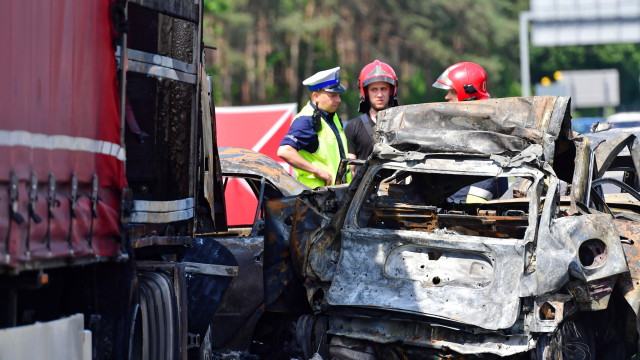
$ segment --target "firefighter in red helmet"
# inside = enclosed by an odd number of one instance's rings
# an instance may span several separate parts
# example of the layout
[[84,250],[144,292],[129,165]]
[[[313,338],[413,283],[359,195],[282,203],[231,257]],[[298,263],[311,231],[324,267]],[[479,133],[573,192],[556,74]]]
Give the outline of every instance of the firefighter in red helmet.
[[[380,110],[397,105],[397,84],[398,80],[393,68],[387,64],[378,60],[374,60],[374,61],[366,65],[361,71],[358,81],[360,96],[360,102],[358,111],[364,114],[369,112],[370,108],[380,108]],[[381,105],[375,103],[375,101],[372,101],[367,91],[367,87],[376,82],[387,82],[390,86],[389,100],[381,109]]]
[[433,87],[443,89],[448,91],[445,99],[450,102],[477,100],[489,99],[490,95],[487,88],[487,78],[485,70],[478,64],[470,62],[461,62],[450,66],[441,74],[433,85]]
[[[397,106],[397,90],[398,80],[393,68],[387,64],[378,60],[375,60],[362,68],[359,78],[359,83],[360,101],[358,111],[363,114],[349,121],[345,127],[345,134],[347,138],[349,158],[363,160],[369,157],[373,148],[373,128],[376,122],[377,113],[389,107]],[[352,165],[352,174],[355,169]]]
[[[487,89],[487,80],[486,73],[480,65],[470,62],[460,62],[449,67],[439,76],[432,86],[448,91],[445,100],[452,102],[490,99],[490,95]],[[505,192],[508,185],[505,178],[490,178],[465,187],[452,194],[449,198],[450,202],[461,203],[475,203],[482,202],[497,198]]]

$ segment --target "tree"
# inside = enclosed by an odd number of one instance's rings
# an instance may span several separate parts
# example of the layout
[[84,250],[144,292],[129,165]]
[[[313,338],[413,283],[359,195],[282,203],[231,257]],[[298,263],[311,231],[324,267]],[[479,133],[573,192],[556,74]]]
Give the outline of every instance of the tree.
[[454,2],[439,0],[424,2],[388,0],[359,1],[317,0],[205,0],[206,15],[205,44],[218,47],[208,64],[208,71],[214,74],[216,103],[224,105],[238,105],[289,102],[305,103],[307,94],[301,85],[302,80],[317,71],[340,65],[342,69],[341,76],[349,91],[343,95],[342,119],[355,116],[358,102],[357,77],[362,66],[376,59],[389,63],[399,75],[399,96],[401,104],[443,100],[444,93],[430,86],[447,66],[459,61],[472,61],[481,64],[489,74],[490,91],[494,97],[519,95],[518,13],[527,8],[527,0],[461,0]]

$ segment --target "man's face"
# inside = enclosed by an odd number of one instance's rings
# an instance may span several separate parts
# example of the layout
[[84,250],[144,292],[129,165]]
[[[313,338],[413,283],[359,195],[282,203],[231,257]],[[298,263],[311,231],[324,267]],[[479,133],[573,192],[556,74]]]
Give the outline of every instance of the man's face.
[[451,89],[449,89],[445,97],[445,101],[446,100],[449,102],[456,102],[460,101],[458,99],[457,93],[455,90]]
[[321,109],[330,113],[335,113],[338,107],[341,102],[340,93],[332,93],[321,90],[313,93],[313,99],[315,104]]
[[366,87],[368,97],[371,107],[377,111],[385,110],[388,107],[391,94],[391,85],[385,82],[374,82]]

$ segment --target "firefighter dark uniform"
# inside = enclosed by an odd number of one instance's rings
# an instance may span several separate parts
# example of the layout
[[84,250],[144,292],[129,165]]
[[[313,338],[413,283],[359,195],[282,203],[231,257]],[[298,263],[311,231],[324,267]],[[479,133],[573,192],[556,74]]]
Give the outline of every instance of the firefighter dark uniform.
[[[345,133],[347,137],[349,154],[355,155],[356,159],[366,160],[372,152],[373,146],[373,136],[375,123],[370,116],[377,116],[377,112],[398,104],[397,97],[397,90],[398,80],[393,68],[387,64],[378,60],[374,61],[364,66],[360,73],[358,80],[359,91],[360,95],[360,101],[358,110],[362,115],[348,121],[345,127]],[[387,83],[390,87],[389,98],[382,108],[372,104],[373,99],[369,99],[368,86],[380,82]]]
[[508,179],[503,177],[501,178],[492,178],[475,183],[459,190],[448,198],[448,202],[459,203],[477,203],[499,198],[508,188]]
[[[462,62],[451,65],[443,72],[434,83],[433,87],[439,88],[448,91],[445,99],[450,102],[482,100],[489,99],[490,95],[487,88],[487,78],[485,70],[479,65],[471,62]],[[508,182],[506,178],[491,178],[471,185],[461,189],[448,198],[449,202],[460,203],[476,203],[491,200],[499,197],[505,192],[508,186]]]

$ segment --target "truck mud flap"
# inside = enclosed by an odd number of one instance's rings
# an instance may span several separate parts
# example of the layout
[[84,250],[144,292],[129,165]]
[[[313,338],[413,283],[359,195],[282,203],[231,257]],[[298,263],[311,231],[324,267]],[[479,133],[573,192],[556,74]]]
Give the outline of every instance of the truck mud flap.
[[[186,250],[182,260],[187,264],[186,268],[187,272],[186,279],[187,287],[189,332],[199,335],[203,338],[221,303],[225,292],[237,272],[238,263],[232,253],[224,246],[212,238],[195,238],[191,248]],[[212,269],[226,270],[215,275],[201,271],[208,264],[216,267]],[[190,265],[195,263],[202,264],[198,272]]]
[[265,228],[266,235],[264,245],[264,288],[265,294],[264,299],[267,310],[274,311],[303,312],[307,311],[305,291],[300,278],[295,272],[290,244],[293,219],[297,197],[288,197],[280,199],[268,201],[266,205]]

